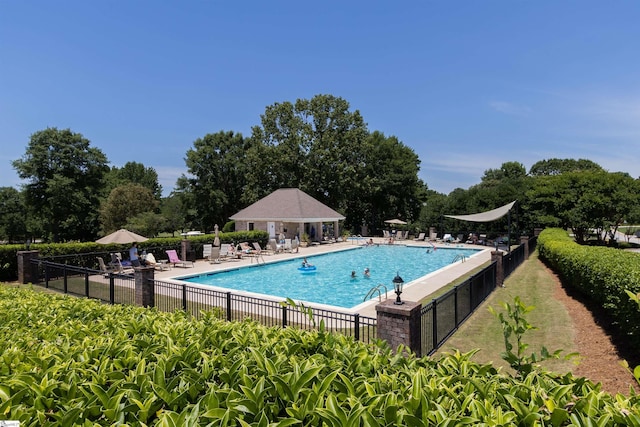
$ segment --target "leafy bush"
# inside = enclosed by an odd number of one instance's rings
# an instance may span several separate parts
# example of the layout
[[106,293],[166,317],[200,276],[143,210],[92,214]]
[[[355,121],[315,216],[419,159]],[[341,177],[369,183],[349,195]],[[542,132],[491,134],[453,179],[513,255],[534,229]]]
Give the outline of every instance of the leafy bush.
[[166,313],[129,306],[107,306],[95,301],[35,293],[28,290],[0,286],[0,311],[4,316],[0,328],[0,419],[20,420],[23,426],[83,425],[182,426],[265,426],[270,425],[361,426],[520,425],[640,425],[640,396],[611,396],[586,379],[534,371],[520,379],[502,374],[489,364],[481,365],[469,360],[472,354],[453,353],[437,361],[414,357],[401,348],[396,354],[383,344],[367,345],[343,336],[304,331],[293,328],[267,328],[251,322],[227,323],[210,314],[197,321],[180,312]]
[[[127,252],[131,245],[115,244],[104,245],[93,242],[85,242],[83,243],[42,243],[29,245],[31,250],[38,250],[40,258],[50,259],[58,257],[58,262],[84,267],[98,269],[96,256],[105,256],[112,252]],[[17,279],[17,252],[26,249],[24,245],[0,245],[0,268],[0,280],[7,281],[13,281]],[[258,230],[246,231],[224,233],[219,233],[220,243],[236,243],[244,241],[259,242],[263,247],[267,244],[269,236],[267,232]],[[163,237],[159,238],[153,238],[138,244],[139,250],[163,254],[166,249],[180,249],[183,237]],[[205,243],[213,243],[216,236],[212,234],[190,237],[189,241],[198,258],[202,258],[202,248]]]
[[613,248],[582,246],[574,242],[563,229],[547,229],[542,232],[538,239],[538,248],[541,258],[555,271],[559,274],[565,284],[580,291],[599,304],[610,314],[619,330],[627,334],[633,347],[640,351],[640,312],[635,304],[627,296],[626,289],[635,294],[640,293],[640,258],[638,254]]

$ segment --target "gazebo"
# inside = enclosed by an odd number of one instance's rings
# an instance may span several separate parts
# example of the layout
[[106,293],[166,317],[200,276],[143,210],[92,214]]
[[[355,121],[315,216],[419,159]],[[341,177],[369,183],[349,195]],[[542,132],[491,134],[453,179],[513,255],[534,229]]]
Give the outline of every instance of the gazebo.
[[339,220],[345,220],[344,216],[297,188],[285,188],[277,190],[229,217],[236,222],[235,226],[236,230],[266,230],[272,239],[282,234],[287,238],[301,237],[302,233],[307,233],[312,241],[322,241],[329,236],[325,236],[323,224],[328,223],[332,224],[334,238],[339,236]]

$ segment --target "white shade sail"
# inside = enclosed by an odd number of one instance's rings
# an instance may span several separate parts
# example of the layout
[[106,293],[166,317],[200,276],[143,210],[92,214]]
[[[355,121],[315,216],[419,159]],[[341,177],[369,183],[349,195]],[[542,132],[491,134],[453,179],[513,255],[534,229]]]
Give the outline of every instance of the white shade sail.
[[509,212],[516,202],[517,201],[513,201],[513,202],[498,208],[480,213],[465,215],[445,215],[446,217],[460,220],[464,221],[475,222],[490,222],[499,219],[504,216]]

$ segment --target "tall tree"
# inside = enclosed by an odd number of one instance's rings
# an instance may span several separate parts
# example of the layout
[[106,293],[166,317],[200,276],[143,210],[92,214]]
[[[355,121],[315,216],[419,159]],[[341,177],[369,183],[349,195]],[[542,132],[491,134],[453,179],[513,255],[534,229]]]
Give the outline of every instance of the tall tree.
[[221,131],[215,134],[208,134],[194,141],[193,148],[188,150],[185,159],[189,174],[194,177],[188,179],[189,185],[189,191],[197,202],[195,206],[197,213],[198,228],[204,231],[212,231],[215,224],[224,224],[229,217],[244,207],[242,202],[246,179],[247,171],[246,153],[250,146],[252,140],[243,138],[242,134],[238,133]]
[[591,230],[607,231],[614,230],[628,217],[633,214],[634,208],[640,201],[640,188],[637,181],[625,173],[610,173],[602,171],[582,171],[578,172],[566,172],[559,175],[542,176],[535,179],[532,188],[527,194],[527,214],[537,221],[536,226],[558,226],[571,229],[577,242],[584,243],[589,236]]
[[530,175],[535,176],[558,175],[567,172],[590,171],[601,171],[604,169],[593,161],[585,159],[563,159],[553,158],[539,161],[532,165],[530,169]]
[[159,201],[162,195],[162,187],[158,181],[158,175],[155,169],[151,167],[145,167],[144,164],[136,162],[128,162],[122,167],[120,168],[113,166],[107,175],[107,183],[109,192],[114,188],[127,183],[137,184],[145,187],[149,189]]
[[23,200],[23,196],[19,191],[12,187],[0,187],[0,239],[8,241],[10,243],[27,238],[26,208]]
[[124,227],[133,218],[140,214],[149,212],[152,213],[157,208],[158,202],[152,193],[148,188],[138,184],[127,183],[113,189],[106,200],[102,203],[100,211],[100,221],[102,225],[102,230],[106,234]]
[[107,158],[101,150],[90,146],[90,141],[79,134],[67,129],[48,128],[32,135],[24,156],[12,163],[19,177],[29,181],[24,187],[25,199],[33,217],[38,218],[44,232],[44,238],[52,241],[75,240],[94,240],[99,229],[98,216],[99,196],[104,185],[104,175],[108,171]]

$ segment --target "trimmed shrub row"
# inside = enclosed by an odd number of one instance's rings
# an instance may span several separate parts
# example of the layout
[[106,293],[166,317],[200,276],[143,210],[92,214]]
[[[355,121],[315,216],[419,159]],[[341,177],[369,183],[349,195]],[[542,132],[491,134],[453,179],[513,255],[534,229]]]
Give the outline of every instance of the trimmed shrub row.
[[538,248],[540,256],[561,278],[566,285],[578,290],[603,307],[615,322],[615,326],[628,335],[630,341],[634,348],[640,351],[640,312],[636,303],[630,300],[625,290],[629,290],[635,294],[640,293],[640,255],[635,253],[612,248],[577,245],[564,229],[545,229],[538,238]]
[[[98,268],[96,257],[113,252],[126,252],[131,245],[112,244],[104,245],[93,242],[84,243],[36,243],[30,245],[30,250],[38,250],[41,258],[64,257],[60,262],[88,268]],[[0,245],[0,281],[12,281],[17,280],[17,251],[27,250],[24,245]],[[255,231],[241,231],[225,233],[219,233],[220,243],[236,243],[244,241],[261,243],[262,248],[266,246],[269,236],[265,231],[253,230]],[[180,249],[183,237],[167,237],[165,238],[153,238],[139,244],[139,249],[156,252],[156,256],[168,249]],[[198,258],[202,258],[202,248],[205,243],[214,243],[215,234],[188,237],[192,248],[196,253]]]
[[0,286],[0,311],[4,319],[0,326],[0,419],[20,420],[23,426],[96,426],[119,425],[142,426],[450,426],[467,425],[560,426],[569,425],[640,426],[640,396],[611,396],[586,379],[535,371],[521,379],[505,375],[489,364],[483,365],[470,361],[472,353],[447,355],[438,361],[394,352],[384,344],[367,345],[343,336],[290,328],[268,328],[249,321],[240,323],[225,322],[210,313],[195,321],[182,312],[166,313],[129,306],[108,306],[95,301],[37,293],[28,290]]

